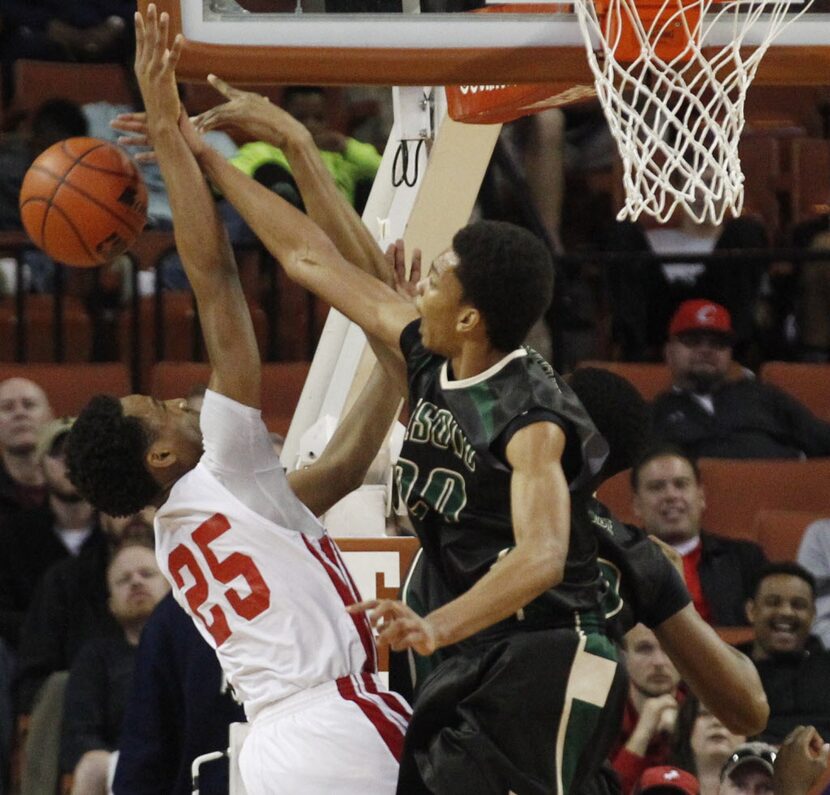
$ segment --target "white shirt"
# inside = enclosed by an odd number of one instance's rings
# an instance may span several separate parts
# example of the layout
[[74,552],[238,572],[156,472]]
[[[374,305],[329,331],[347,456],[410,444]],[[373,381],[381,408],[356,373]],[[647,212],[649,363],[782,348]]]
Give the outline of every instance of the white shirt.
[[348,675],[376,671],[376,652],[367,617],[347,614],[345,607],[360,598],[334,543],[290,489],[258,411],[207,390],[200,418],[206,452],[197,466],[177,481],[155,518],[156,552],[161,569],[170,582],[177,602],[191,615],[198,630],[214,650],[250,721],[264,707],[301,690]]

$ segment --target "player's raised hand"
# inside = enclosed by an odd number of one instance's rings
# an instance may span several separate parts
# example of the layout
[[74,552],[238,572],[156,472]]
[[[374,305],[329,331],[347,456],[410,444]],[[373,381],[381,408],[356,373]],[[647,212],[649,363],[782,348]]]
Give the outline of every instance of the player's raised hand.
[[798,726],[787,736],[778,752],[774,767],[774,790],[777,795],[805,795],[818,780],[827,768],[830,745],[825,743],[815,728],[811,726]]
[[413,302],[418,292],[418,284],[421,278],[421,250],[416,248],[413,252],[409,275],[406,274],[406,268],[405,249],[403,240],[399,239],[394,243],[389,245],[385,253],[386,259],[394,278],[394,285],[398,294]]
[[419,654],[429,656],[438,648],[435,632],[427,619],[423,618],[402,602],[394,600],[369,600],[349,606],[347,610],[351,613],[367,612],[371,625],[378,633],[377,640],[379,645],[389,645],[395,652],[411,648]]
[[201,132],[217,129],[235,129],[243,132],[257,140],[266,142],[278,147],[285,147],[292,138],[309,134],[305,127],[280,107],[272,104],[268,98],[254,92],[246,91],[233,87],[212,73],[207,79],[209,83],[229,101],[200,114],[193,119],[196,129]]
[[134,68],[147,113],[146,120],[150,129],[155,124],[177,122],[180,112],[180,103],[176,83],[175,72],[183,44],[183,38],[178,34],[172,46],[168,48],[169,28],[169,15],[165,12],[159,15],[156,6],[152,3],[148,6],[146,18],[138,11],[135,16],[136,38],[136,51]]

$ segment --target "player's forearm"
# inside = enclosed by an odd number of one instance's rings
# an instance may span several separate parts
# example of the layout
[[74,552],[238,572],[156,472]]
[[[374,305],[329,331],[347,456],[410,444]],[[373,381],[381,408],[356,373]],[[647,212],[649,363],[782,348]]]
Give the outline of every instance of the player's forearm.
[[698,697],[730,731],[748,736],[757,734],[765,728],[769,713],[769,705],[756,668],[748,658],[721,640],[716,633],[697,613],[693,605],[687,606],[657,627],[655,634],[684,680]]
[[345,258],[367,272],[388,283],[392,283],[392,272],[386,265],[383,253],[358,214],[337,187],[329,171],[320,157],[318,149],[309,135],[294,135],[287,140],[284,150],[291,166],[292,173],[300,190],[308,214],[323,230]]
[[158,162],[165,184],[173,218],[176,246],[194,290],[198,291],[203,276],[215,277],[221,266],[229,276],[236,273],[229,242],[209,188],[199,167],[177,126],[164,122],[150,127]]
[[564,556],[561,549],[554,546],[543,549],[528,544],[513,549],[493,566],[471,589],[461,596],[429,614],[426,619],[433,628],[439,648],[457,643],[502,620],[516,614],[535,598],[561,582],[564,572]]

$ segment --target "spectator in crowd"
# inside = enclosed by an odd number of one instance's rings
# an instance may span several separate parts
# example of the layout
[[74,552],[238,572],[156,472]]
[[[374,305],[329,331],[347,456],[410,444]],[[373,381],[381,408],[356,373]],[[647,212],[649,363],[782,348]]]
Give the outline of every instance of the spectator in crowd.
[[807,527],[801,540],[797,555],[797,562],[813,575],[816,585],[815,600],[816,614],[812,628],[813,635],[819,638],[826,649],[830,649],[830,518],[815,521]]
[[721,250],[763,249],[770,245],[765,228],[758,220],[748,217],[729,219],[722,225],[695,222],[684,212],[678,225],[663,225],[647,231],[631,221],[617,222],[612,226],[603,245],[604,250],[635,255],[608,267],[608,284],[612,316],[612,336],[624,361],[658,360],[667,324],[674,311],[685,301],[698,296],[724,303],[735,319],[735,338],[742,352],[754,335],[754,309],[763,272],[763,261],[744,254],[736,262],[708,264],[691,261],[656,263],[653,254],[708,255]]
[[723,724],[693,693],[689,693],[680,707],[671,744],[670,763],[695,775],[700,783],[700,795],[719,795],[721,769],[737,746],[746,741],[745,736],[732,733]]
[[46,497],[45,479],[36,454],[37,435],[41,427],[52,418],[52,411],[46,394],[38,385],[27,379],[14,377],[0,383],[0,532],[5,532],[2,524],[8,517],[22,508],[42,505]]
[[630,793],[643,772],[648,768],[665,764],[668,758],[670,739],[677,716],[679,673],[661,647],[654,633],[642,624],[638,624],[625,635],[625,660],[629,675],[629,695],[626,703],[618,749],[612,755],[612,764],[620,777],[623,793]]
[[135,0],[88,0],[78,3],[55,0],[39,0],[33,3],[26,0],[4,0],[0,12],[0,48],[2,66],[3,106],[7,105],[12,96],[14,61],[23,58],[56,61],[127,61],[131,59],[133,18],[136,7]]
[[669,766],[657,766],[646,769],[640,778],[634,791],[634,795],[701,795],[700,785],[695,776],[684,770]]
[[[324,89],[313,86],[293,86],[285,89],[282,104],[286,111],[304,125],[310,132],[325,164],[343,195],[360,211],[368,197],[368,191],[380,164],[381,156],[372,144],[360,142],[332,128],[329,107]],[[259,140],[243,145],[230,161],[238,168],[301,208],[303,203],[291,172],[291,167],[283,151],[274,144],[273,129],[265,127],[257,133]],[[202,117],[208,121],[211,111],[207,111]],[[240,91],[239,96],[254,97]]]
[[[800,360],[810,362],[827,362],[830,355],[830,325],[827,320],[830,315],[830,268],[827,260],[808,260],[797,265],[793,279],[795,283],[793,309],[797,326],[799,347],[796,354]],[[811,250],[830,250],[830,215],[823,214],[798,224],[792,231],[792,242],[794,246]]]
[[[243,708],[232,699],[214,651],[201,636],[190,618],[169,594],[159,604],[144,629],[135,657],[135,672],[126,705],[118,748],[119,753],[113,788],[114,795],[191,795],[190,764],[198,756],[227,747],[230,723],[245,721]],[[228,760],[219,760],[203,766],[199,778],[199,790],[202,795],[225,795],[228,791]]]
[[[773,777],[777,753],[775,748],[767,743],[754,741],[745,743],[737,748],[727,761],[722,770],[720,795],[775,795]],[[792,795],[789,791],[786,795]]]
[[770,705],[770,717],[762,738],[772,743],[780,743],[798,725],[813,724],[823,736],[830,736],[830,655],[809,632],[815,615],[815,582],[811,574],[797,563],[784,562],[767,565],[760,573],[754,597],[747,602],[747,613],[754,631],[754,639],[745,649],[756,666]]
[[82,645],[92,638],[119,633],[120,628],[107,607],[106,569],[112,554],[128,539],[152,543],[151,513],[143,513],[124,520],[102,515],[100,524],[108,543],[94,549],[94,553],[67,559],[54,564],[44,575],[22,624],[19,648],[17,686],[18,737],[22,747],[26,735],[39,738],[26,745],[23,778],[23,795],[37,795],[51,790],[57,781],[57,749],[65,683],[68,671]]
[[717,626],[746,625],[745,602],[752,594],[758,570],[766,561],[762,550],[754,543],[721,537],[701,530],[701,522],[706,503],[704,490],[696,461],[676,446],[660,444],[648,449],[631,470],[634,511],[644,529],[675,548],[682,556],[686,583],[699,613],[707,621]]
[[82,499],[68,478],[64,457],[64,445],[73,420],[65,418],[51,421],[41,428],[35,456],[41,462],[46,484],[47,496],[44,505],[22,510],[8,520],[0,537],[0,635],[13,647],[17,646],[21,624],[41,576],[52,564],[67,557],[90,553],[93,548],[105,545],[105,541],[99,529],[97,515],[91,505]]
[[13,735],[14,717],[12,699],[12,682],[14,674],[14,655],[5,642],[0,637],[0,795],[6,795]]
[[665,357],[672,376],[672,389],[657,396],[653,406],[653,433],[657,438],[678,444],[696,457],[743,458],[798,458],[830,455],[830,425],[818,419],[796,400],[772,386],[752,379],[730,377],[733,365],[732,350],[735,337],[729,312],[722,305],[706,300],[693,300],[682,303],[670,322]]
[[82,647],[72,665],[66,689],[60,758],[61,772],[73,775],[72,795],[106,795],[109,790],[110,769],[114,767],[110,758],[117,746],[125,705],[131,686],[136,649],[143,629],[156,605],[170,588],[157,566],[153,550],[143,545],[126,544],[116,552],[107,568],[108,607],[121,629],[120,633],[92,640]]

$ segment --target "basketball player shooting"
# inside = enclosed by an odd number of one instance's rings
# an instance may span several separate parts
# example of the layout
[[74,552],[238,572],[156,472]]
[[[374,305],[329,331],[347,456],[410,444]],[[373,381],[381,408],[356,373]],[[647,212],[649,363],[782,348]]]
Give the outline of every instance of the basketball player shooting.
[[146,18],[136,15],[136,72],[146,108],[148,129],[169,194],[177,246],[195,294],[212,373],[200,417],[187,409],[184,400],[160,402],[138,394],[121,400],[99,395],[80,413],[68,443],[68,462],[73,482],[98,509],[120,516],[151,503],[159,506],[155,519],[156,555],[178,601],[214,650],[252,725],[238,761],[248,795],[279,792],[306,793],[388,794],[394,792],[409,707],[378,682],[376,650],[367,617],[345,610],[360,598],[336,547],[316,517],[360,483],[392,419],[399,398],[377,371],[313,468],[284,475],[259,412],[261,366],[250,317],[232,253],[208,187],[179,128],[190,124],[180,107],[174,73],[181,48],[180,38],[167,50],[168,18],[150,5]]
[[[599,606],[596,544],[585,507],[606,446],[568,387],[538,355],[519,345],[551,299],[553,269],[547,249],[530,233],[508,224],[481,222],[461,229],[421,282],[416,307],[373,274],[384,256],[352,209],[338,198],[306,129],[262,99],[230,90],[226,121],[284,149],[310,214],[323,228],[223,160],[187,127],[182,129],[202,169],[237,209],[291,278],[336,307],[384,345],[409,383],[410,421],[396,475],[422,545],[452,589],[452,599],[422,618],[398,601],[370,602],[352,609],[369,610],[383,642],[423,654],[460,643],[464,651],[441,664],[425,684],[409,727],[398,793],[521,793],[525,795],[575,792],[602,760],[616,728],[607,713],[615,713],[624,696],[624,679]],[[220,110],[201,125],[222,123]]]

